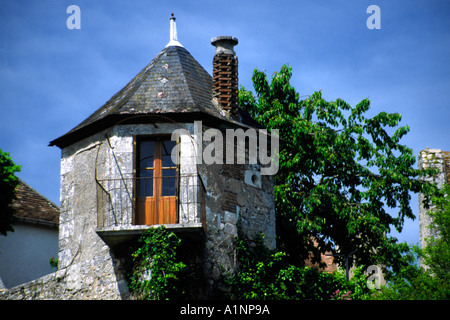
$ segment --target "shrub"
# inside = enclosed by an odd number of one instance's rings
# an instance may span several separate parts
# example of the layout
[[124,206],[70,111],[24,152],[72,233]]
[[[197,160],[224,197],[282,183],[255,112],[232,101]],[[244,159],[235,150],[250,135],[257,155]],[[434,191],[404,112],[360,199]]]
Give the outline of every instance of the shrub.
[[180,275],[186,266],[183,262],[177,261],[176,252],[181,243],[181,239],[176,236],[173,232],[169,232],[164,226],[156,228],[151,228],[137,241],[142,245],[132,254],[133,262],[133,269],[131,274],[129,287],[131,291],[136,298],[144,300],[163,300],[176,299],[183,295],[184,291],[180,287]]

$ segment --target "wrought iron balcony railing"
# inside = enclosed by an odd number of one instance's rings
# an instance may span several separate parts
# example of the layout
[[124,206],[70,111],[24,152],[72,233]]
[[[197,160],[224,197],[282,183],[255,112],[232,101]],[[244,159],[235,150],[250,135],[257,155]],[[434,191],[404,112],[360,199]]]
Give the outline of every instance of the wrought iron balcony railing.
[[120,230],[137,228],[135,226],[158,225],[162,224],[169,225],[176,225],[180,227],[205,226],[206,211],[205,206],[205,189],[201,179],[197,174],[174,176],[109,179],[97,180],[97,227],[101,230]]

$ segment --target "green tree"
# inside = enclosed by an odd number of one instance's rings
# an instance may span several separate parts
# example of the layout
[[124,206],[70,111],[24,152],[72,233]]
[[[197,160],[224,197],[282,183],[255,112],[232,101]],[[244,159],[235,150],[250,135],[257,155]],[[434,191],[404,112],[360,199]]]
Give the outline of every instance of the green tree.
[[434,206],[428,213],[432,219],[429,227],[434,231],[435,235],[425,239],[426,244],[425,248],[417,249],[417,251],[421,259],[421,263],[429,268],[433,274],[443,282],[447,284],[447,290],[450,290],[450,185],[445,184],[442,191],[442,196],[433,198],[432,202]]
[[11,206],[13,201],[16,197],[15,190],[19,183],[19,180],[15,174],[17,172],[19,172],[21,167],[15,164],[12,159],[9,153],[3,152],[0,148],[0,234],[6,236],[8,231],[14,231],[12,225],[12,221],[15,210]]
[[[427,173],[413,168],[415,158],[411,149],[399,142],[409,130],[408,126],[397,127],[401,119],[400,114],[381,112],[373,117],[365,116],[370,107],[370,99],[364,99],[353,108],[341,98],[330,102],[323,100],[321,92],[315,92],[303,100],[290,83],[293,68],[283,65],[280,72],[275,72],[270,83],[265,73],[255,69],[252,79],[256,95],[242,87],[239,92],[239,103],[256,121],[269,130],[278,128],[280,138],[279,169],[275,182],[275,193],[277,220],[278,247],[286,253],[291,262],[297,266],[312,255],[313,262],[320,262],[320,254],[329,251],[346,255],[356,250],[350,263],[365,266],[379,264],[396,271],[406,264],[401,255],[408,250],[407,244],[399,244],[396,238],[388,235],[392,227],[401,232],[405,218],[415,219],[410,204],[410,192],[431,192],[433,187],[418,180],[419,175]],[[397,209],[397,215],[391,215],[388,208]],[[337,262],[343,264],[343,257],[336,257]]]
[[[423,248],[413,247],[409,256],[411,260],[409,265],[404,267],[394,275],[387,285],[374,295],[368,297],[372,299],[387,300],[446,300],[450,299],[450,247],[449,243],[450,227],[450,185],[445,185],[441,196],[433,197],[432,203],[435,205],[428,213],[432,218],[432,222],[430,226],[437,234],[425,239],[427,245]],[[416,265],[417,257],[421,257],[421,266]]]

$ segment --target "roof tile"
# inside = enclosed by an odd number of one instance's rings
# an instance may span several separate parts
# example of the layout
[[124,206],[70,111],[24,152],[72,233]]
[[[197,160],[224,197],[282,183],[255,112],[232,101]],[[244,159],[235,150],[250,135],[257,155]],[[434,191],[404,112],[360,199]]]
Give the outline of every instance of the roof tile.
[[14,216],[20,220],[31,222],[40,223],[55,226],[59,225],[59,208],[53,203],[21,180],[19,178],[19,184],[16,190],[16,197],[11,206],[17,210]]

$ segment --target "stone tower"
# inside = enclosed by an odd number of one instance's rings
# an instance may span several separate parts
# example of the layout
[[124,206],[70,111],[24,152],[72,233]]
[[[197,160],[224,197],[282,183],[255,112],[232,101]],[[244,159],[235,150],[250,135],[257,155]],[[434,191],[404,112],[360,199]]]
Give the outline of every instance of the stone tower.
[[[253,121],[237,104],[237,58],[233,48],[238,39],[226,36],[213,39],[211,43],[217,47],[213,62],[213,78],[178,41],[174,16],[170,20],[170,42],[134,79],[89,117],[69,132],[49,143],[62,149],[61,170],[61,206],[58,272],[62,289],[57,292],[64,298],[87,299],[112,299],[129,298],[123,267],[125,263],[123,249],[149,228],[162,225],[178,234],[191,247],[190,257],[202,271],[204,281],[199,287],[199,298],[216,298],[224,270],[233,271],[235,267],[234,238],[237,234],[238,223],[250,237],[257,233],[264,233],[267,246],[275,248],[275,214],[273,188],[273,176],[261,174],[262,165],[251,161],[254,157],[252,152],[262,135],[251,135],[258,129]],[[228,137],[230,133],[235,133],[222,149],[215,145],[215,152],[210,153],[212,137]],[[233,161],[224,161],[229,150],[235,150]],[[240,153],[245,152],[244,163]]]
[[[442,188],[444,184],[448,184],[450,181],[450,152],[443,151],[439,149],[430,149],[426,149],[421,151],[419,155],[418,165],[419,169],[426,169],[430,168],[439,171],[434,177],[429,176],[424,179],[435,184],[438,188]],[[427,214],[428,210],[423,207],[422,202],[424,198],[422,194],[419,194],[419,217],[420,239],[420,246],[423,248],[426,244],[425,239],[431,236],[437,236],[429,227],[432,218]]]

